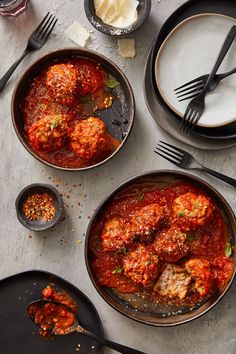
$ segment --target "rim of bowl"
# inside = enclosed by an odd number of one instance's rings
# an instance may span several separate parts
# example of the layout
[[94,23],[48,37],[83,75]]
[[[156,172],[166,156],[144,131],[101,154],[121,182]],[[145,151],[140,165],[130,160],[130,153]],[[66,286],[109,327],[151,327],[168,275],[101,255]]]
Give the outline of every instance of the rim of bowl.
[[[38,232],[45,231],[52,228],[53,227],[59,222],[63,212],[64,206],[63,198],[62,197],[58,190],[53,186],[49,184],[39,183],[34,183],[29,185],[28,185],[21,190],[18,195],[15,202],[15,205],[17,217],[20,223],[26,228],[32,231]],[[42,188],[42,192],[45,188],[45,190],[50,190],[50,191],[55,197],[58,203],[58,207],[56,209],[56,214],[55,218],[53,218],[50,224],[45,223],[45,226],[36,227],[33,225],[31,225],[24,220],[21,215],[21,209],[19,205],[26,192],[32,190],[37,187]]]
[[[145,6],[145,10],[142,16],[138,16],[138,18],[134,24],[124,28],[115,27],[106,24],[96,15],[94,7],[93,0],[84,0],[84,6],[86,15],[88,19],[92,26],[98,30],[99,32],[112,36],[119,37],[127,35],[134,32],[140,28],[144,23],[147,19],[150,13],[151,7],[151,0],[138,0],[143,2],[138,6]],[[91,6],[93,10],[91,12]]]
[[[34,61],[23,73],[18,80],[15,86],[12,94],[11,103],[11,114],[13,126],[17,136],[21,143],[28,152],[35,158],[39,161],[46,165],[56,169],[70,172],[77,172],[89,170],[100,166],[104,164],[114,157],[122,148],[125,144],[133,128],[136,110],[135,107],[135,100],[133,90],[126,76],[118,66],[112,61],[105,56],[101,54],[91,50],[81,48],[71,47],[66,48],[53,50],[48,52],[39,58]],[[97,60],[103,60],[110,66],[114,67],[122,77],[125,82],[126,83],[131,101],[130,110],[130,125],[127,133],[124,138],[121,142],[120,146],[110,155],[105,159],[93,165],[85,167],[79,168],[70,168],[66,167],[58,166],[49,162],[45,160],[35,153],[25,141],[19,131],[15,121],[16,121],[14,112],[15,108],[15,100],[18,89],[21,84],[25,79],[34,66],[36,66],[42,61],[47,59],[56,54],[61,54],[68,51],[68,53],[73,51],[78,54],[82,52],[86,55],[86,53],[93,55],[99,59]]]
[[114,197],[119,190],[141,178],[150,177],[156,175],[161,175],[165,174],[169,175],[173,175],[188,179],[193,182],[198,182],[215,195],[221,201],[225,211],[226,211],[230,221],[233,220],[233,223],[231,224],[232,230],[232,235],[234,239],[234,242],[236,242],[236,217],[231,207],[223,196],[218,192],[216,188],[204,180],[190,173],[174,170],[164,169],[162,170],[153,170],[136,175],[121,183],[110,192],[100,203],[94,212],[87,228],[85,240],[84,250],[84,254],[87,272],[93,285],[98,293],[105,302],[114,309],[123,315],[137,322],[156,327],[172,327],[184,324],[192,321],[202,316],[215,307],[226,294],[231,286],[234,280],[236,273],[236,264],[234,264],[234,270],[230,280],[224,290],[216,300],[208,307],[201,312],[187,319],[181,320],[171,323],[155,323],[145,320],[138,318],[131,314],[127,314],[122,305],[118,306],[104,296],[103,291],[101,291],[102,286],[98,286],[95,280],[95,278],[91,269],[88,255],[89,253],[89,241],[91,228],[94,222],[94,221],[104,205],[113,197]]

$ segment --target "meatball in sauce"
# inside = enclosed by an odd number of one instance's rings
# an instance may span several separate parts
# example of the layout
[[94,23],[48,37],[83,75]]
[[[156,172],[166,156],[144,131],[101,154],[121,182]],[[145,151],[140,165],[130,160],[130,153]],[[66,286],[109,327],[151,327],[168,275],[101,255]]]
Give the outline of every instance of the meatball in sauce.
[[229,252],[230,242],[230,236],[228,228],[221,211],[213,200],[198,188],[189,183],[179,181],[169,185],[150,182],[130,185],[113,196],[103,209],[99,218],[92,224],[90,239],[90,249],[94,257],[92,265],[95,276],[101,285],[111,288],[119,294],[131,294],[137,297],[137,303],[141,297],[145,303],[169,305],[174,311],[189,308],[190,311],[217,292],[222,291],[229,281],[233,273],[234,264]]

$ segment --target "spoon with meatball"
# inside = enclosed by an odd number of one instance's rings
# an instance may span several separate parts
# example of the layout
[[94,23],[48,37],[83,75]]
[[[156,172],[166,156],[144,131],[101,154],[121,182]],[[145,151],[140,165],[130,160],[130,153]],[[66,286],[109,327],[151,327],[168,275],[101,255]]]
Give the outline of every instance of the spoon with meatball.
[[106,339],[95,334],[83,328],[79,322],[77,316],[70,307],[64,304],[58,302],[43,300],[38,300],[30,303],[27,307],[27,311],[28,315],[33,322],[39,327],[39,334],[45,337],[52,335],[65,335],[69,334],[73,332],[81,333],[102,344],[110,348],[115,350],[120,353],[127,354],[144,354],[146,353],[125,346]]

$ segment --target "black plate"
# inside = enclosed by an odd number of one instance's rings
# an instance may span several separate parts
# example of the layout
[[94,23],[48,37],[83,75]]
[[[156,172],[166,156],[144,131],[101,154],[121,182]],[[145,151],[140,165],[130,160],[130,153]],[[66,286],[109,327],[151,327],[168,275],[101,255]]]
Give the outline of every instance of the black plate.
[[[236,18],[236,0],[189,0],[177,9],[167,20],[162,27],[156,40],[154,44],[152,56],[151,61],[151,80],[153,88],[156,98],[163,108],[175,119],[180,123],[180,117],[175,113],[171,109],[165,102],[162,97],[157,87],[155,79],[155,62],[157,54],[163,42],[172,30],[180,23],[184,20],[194,15],[205,13],[212,13],[221,14]],[[194,129],[194,133],[208,138],[215,139],[228,139],[236,137],[236,122],[220,127],[216,128],[209,128],[197,127]]]
[[44,340],[38,335],[36,326],[29,318],[26,311],[27,304],[32,301],[39,299],[43,288],[50,283],[54,283],[56,287],[65,291],[72,296],[78,305],[80,322],[85,328],[103,337],[103,330],[99,316],[95,308],[89,299],[77,288],[65,280],[53,274],[42,271],[36,270],[21,273],[11,276],[0,281],[0,341],[1,347],[0,352],[3,354],[73,354],[77,353],[78,344],[80,344],[80,349],[79,354],[103,354],[103,347],[82,334],[73,333],[69,335],[56,337],[53,341]]

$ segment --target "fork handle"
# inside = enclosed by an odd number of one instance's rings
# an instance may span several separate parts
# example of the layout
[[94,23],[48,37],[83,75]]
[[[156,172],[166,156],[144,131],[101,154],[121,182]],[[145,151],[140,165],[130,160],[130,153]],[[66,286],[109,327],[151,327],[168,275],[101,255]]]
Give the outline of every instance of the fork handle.
[[210,75],[209,76],[205,85],[203,89],[202,93],[204,93],[208,92],[211,82],[215,75],[222,62],[231,46],[232,43],[236,35],[236,25],[233,25],[231,29],[227,36],[225,41],[219,54],[215,64]]
[[24,58],[24,57],[30,52],[26,49],[19,59],[13,64],[0,80],[0,92],[1,92],[7,82],[17,67]]
[[214,176],[219,179],[235,187],[236,187],[236,179],[234,179],[225,175],[208,168],[200,164],[198,164],[202,167],[196,168],[203,171],[209,174]]
[[233,69],[229,71],[218,75],[219,79],[222,80],[225,78],[226,78],[231,75],[235,73],[236,73],[236,68]]
[[86,330],[85,330],[81,333],[83,333],[97,342],[102,344],[120,353],[127,354],[145,354],[145,353],[138,350],[134,349],[131,348],[114,342],[106,339],[97,335]]

